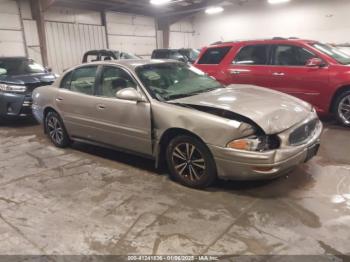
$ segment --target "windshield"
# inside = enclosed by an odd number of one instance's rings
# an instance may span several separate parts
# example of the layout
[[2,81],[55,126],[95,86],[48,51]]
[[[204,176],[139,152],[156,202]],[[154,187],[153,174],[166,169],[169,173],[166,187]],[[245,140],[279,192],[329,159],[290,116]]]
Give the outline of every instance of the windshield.
[[0,59],[0,71],[4,72],[4,74],[9,75],[16,75],[29,74],[42,73],[46,73],[46,72],[45,68],[41,65],[36,63],[32,60],[28,59]]
[[338,62],[344,65],[346,65],[350,64],[350,55],[349,55],[341,50],[339,48],[324,44],[320,43],[315,43],[311,45],[321,52],[333,58]]
[[198,94],[207,92],[224,87],[221,84],[198,69],[184,64],[176,63],[163,63],[161,64],[157,64],[142,66],[136,69],[136,73],[146,88],[150,91],[151,95],[161,101],[166,101],[195,95]]
[[200,51],[195,49],[191,49],[189,53],[190,58],[189,56],[189,58],[191,62],[195,62],[197,60],[200,53]]

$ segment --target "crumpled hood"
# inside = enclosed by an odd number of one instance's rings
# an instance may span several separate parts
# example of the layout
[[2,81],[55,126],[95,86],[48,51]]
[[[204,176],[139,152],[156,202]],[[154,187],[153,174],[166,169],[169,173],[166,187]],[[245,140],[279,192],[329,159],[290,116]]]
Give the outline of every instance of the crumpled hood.
[[55,77],[53,74],[49,73],[43,73],[39,74],[35,74],[17,75],[6,75],[0,76],[0,83],[12,84],[23,85],[29,84],[46,83],[50,83],[54,81],[55,81]]
[[297,124],[305,120],[311,113],[312,109],[311,105],[297,98],[275,91],[260,87],[247,85],[231,85],[226,88],[219,89],[211,92],[199,94],[194,96],[178,99],[171,102],[190,105],[210,107],[227,110],[250,119],[263,129],[266,134],[276,134],[288,129]]

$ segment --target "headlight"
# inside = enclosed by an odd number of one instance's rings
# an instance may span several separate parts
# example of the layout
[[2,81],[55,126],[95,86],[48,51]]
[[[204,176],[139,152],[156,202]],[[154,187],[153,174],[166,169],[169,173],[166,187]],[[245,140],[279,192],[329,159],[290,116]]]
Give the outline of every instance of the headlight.
[[0,91],[7,92],[19,93],[23,93],[28,89],[25,86],[15,85],[0,84]]
[[273,135],[269,136],[256,136],[235,140],[231,141],[227,146],[229,148],[240,150],[253,151],[261,152],[269,150],[276,149],[280,147],[280,140],[277,135]]

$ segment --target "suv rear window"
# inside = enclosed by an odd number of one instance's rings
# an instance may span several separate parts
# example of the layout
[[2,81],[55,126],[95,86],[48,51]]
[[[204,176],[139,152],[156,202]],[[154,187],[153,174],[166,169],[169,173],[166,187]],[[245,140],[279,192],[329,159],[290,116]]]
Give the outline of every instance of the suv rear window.
[[199,60],[198,63],[199,64],[220,64],[221,62],[228,53],[230,51],[231,47],[220,47],[216,48],[210,48],[206,50],[206,51]]
[[250,45],[252,46],[247,46],[242,48],[237,55],[234,61],[233,60],[233,64],[254,65],[266,65],[268,62],[268,56],[269,46],[267,45]]

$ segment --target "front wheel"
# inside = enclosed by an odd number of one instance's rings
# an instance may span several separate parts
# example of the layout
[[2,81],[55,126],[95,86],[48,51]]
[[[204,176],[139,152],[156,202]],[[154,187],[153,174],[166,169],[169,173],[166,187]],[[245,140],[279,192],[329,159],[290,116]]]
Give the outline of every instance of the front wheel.
[[350,90],[344,92],[337,97],[335,104],[335,110],[334,110],[338,121],[345,126],[350,127]]
[[172,178],[177,181],[186,186],[196,188],[204,188],[209,186],[216,180],[216,166],[210,151],[209,150],[206,145],[196,138],[190,136],[183,135],[174,138],[167,147],[167,162]]
[[65,128],[63,122],[59,116],[56,112],[51,111],[46,115],[45,120],[45,128],[48,135],[50,139],[54,145],[60,148],[64,148],[70,145],[70,140]]

